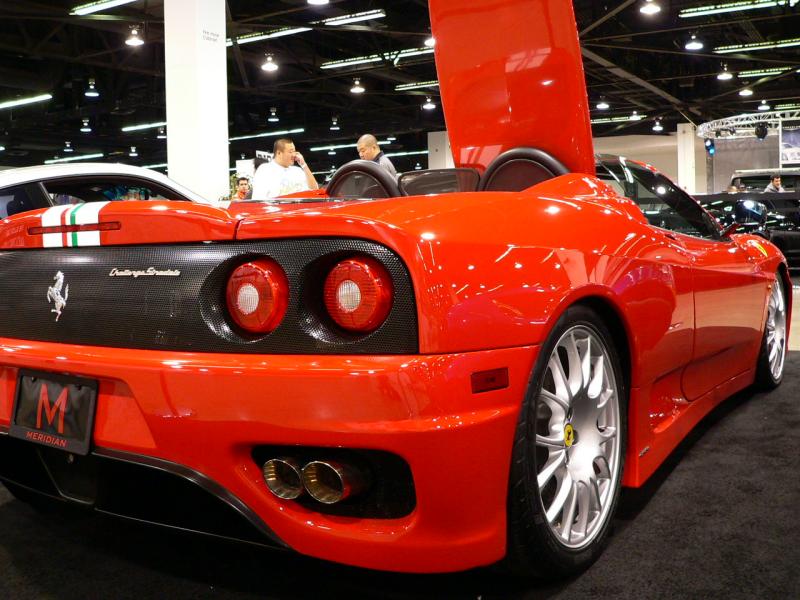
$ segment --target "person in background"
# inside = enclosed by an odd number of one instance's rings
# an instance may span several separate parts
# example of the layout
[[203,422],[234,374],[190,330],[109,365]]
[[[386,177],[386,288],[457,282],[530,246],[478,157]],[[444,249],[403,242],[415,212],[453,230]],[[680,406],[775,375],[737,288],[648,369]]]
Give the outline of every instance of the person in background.
[[781,182],[781,176],[776,174],[771,176],[771,180],[769,184],[765,187],[764,192],[785,192],[786,190],[782,187]]
[[233,199],[236,200],[246,200],[251,198],[250,183],[248,177],[239,177],[237,180],[236,192]]
[[252,197],[260,200],[305,191],[318,189],[318,184],[301,154],[296,151],[294,143],[289,139],[283,138],[275,141],[273,148],[274,157],[272,161],[259,166],[254,175]]
[[359,156],[362,160],[369,160],[377,163],[394,177],[398,176],[395,168],[387,156],[382,152],[374,135],[370,134],[364,134],[358,140],[357,145],[357,149]]

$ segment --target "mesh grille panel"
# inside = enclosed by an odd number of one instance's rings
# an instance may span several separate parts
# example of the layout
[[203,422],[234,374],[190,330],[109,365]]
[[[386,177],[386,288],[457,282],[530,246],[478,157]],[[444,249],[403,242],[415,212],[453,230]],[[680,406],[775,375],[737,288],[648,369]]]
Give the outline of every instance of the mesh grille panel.
[[[176,246],[152,246],[48,249],[0,252],[0,336],[19,339],[143,349],[216,352],[287,354],[415,353],[418,349],[415,305],[410,277],[402,261],[390,250],[371,241],[334,238],[315,238],[217,244],[213,243]],[[392,276],[395,286],[394,305],[385,323],[371,334],[355,336],[339,330],[325,313],[322,302],[322,288],[325,276],[337,261],[356,254],[366,254],[379,260]],[[265,336],[251,336],[237,329],[227,315],[224,288],[233,269],[245,261],[264,256],[274,258],[286,272],[290,287],[289,308],[279,328]],[[58,322],[47,297],[49,287],[54,285],[57,272],[63,273],[63,287],[59,294],[67,300]],[[180,271],[180,276],[110,276],[112,269],[145,271],[151,267],[159,271]]]

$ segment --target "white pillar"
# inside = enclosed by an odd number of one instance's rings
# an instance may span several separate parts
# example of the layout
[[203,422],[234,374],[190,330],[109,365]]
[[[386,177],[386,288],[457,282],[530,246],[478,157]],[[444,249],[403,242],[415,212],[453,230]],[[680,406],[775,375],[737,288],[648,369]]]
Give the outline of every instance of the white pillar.
[[428,169],[434,169],[453,168],[454,164],[449,139],[446,131],[428,132]]
[[678,180],[678,185],[689,194],[694,194],[696,190],[696,173],[695,146],[696,128],[691,123],[682,123],[677,126]]
[[169,176],[202,196],[214,200],[229,195],[229,162],[225,0],[164,0],[168,170]]

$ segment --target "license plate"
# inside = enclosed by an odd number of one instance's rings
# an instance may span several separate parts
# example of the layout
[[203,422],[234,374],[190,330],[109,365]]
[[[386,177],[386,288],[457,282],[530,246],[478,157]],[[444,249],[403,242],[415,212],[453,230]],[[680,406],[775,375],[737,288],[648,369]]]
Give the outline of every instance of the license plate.
[[9,434],[14,437],[81,455],[88,455],[90,447],[97,394],[97,381],[93,380],[52,373],[26,370],[20,370],[17,383],[17,387]]

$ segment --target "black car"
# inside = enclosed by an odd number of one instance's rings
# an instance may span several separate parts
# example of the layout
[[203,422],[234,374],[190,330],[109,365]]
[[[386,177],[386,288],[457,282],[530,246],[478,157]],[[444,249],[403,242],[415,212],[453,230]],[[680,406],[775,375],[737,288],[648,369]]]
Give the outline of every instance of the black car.
[[[783,252],[791,269],[800,269],[800,193],[767,193],[743,192],[741,193],[725,193],[696,196],[697,200],[717,219],[725,229],[735,223],[740,225],[738,231],[758,234],[769,240]],[[765,218],[759,216],[757,203],[762,203],[766,208]]]

